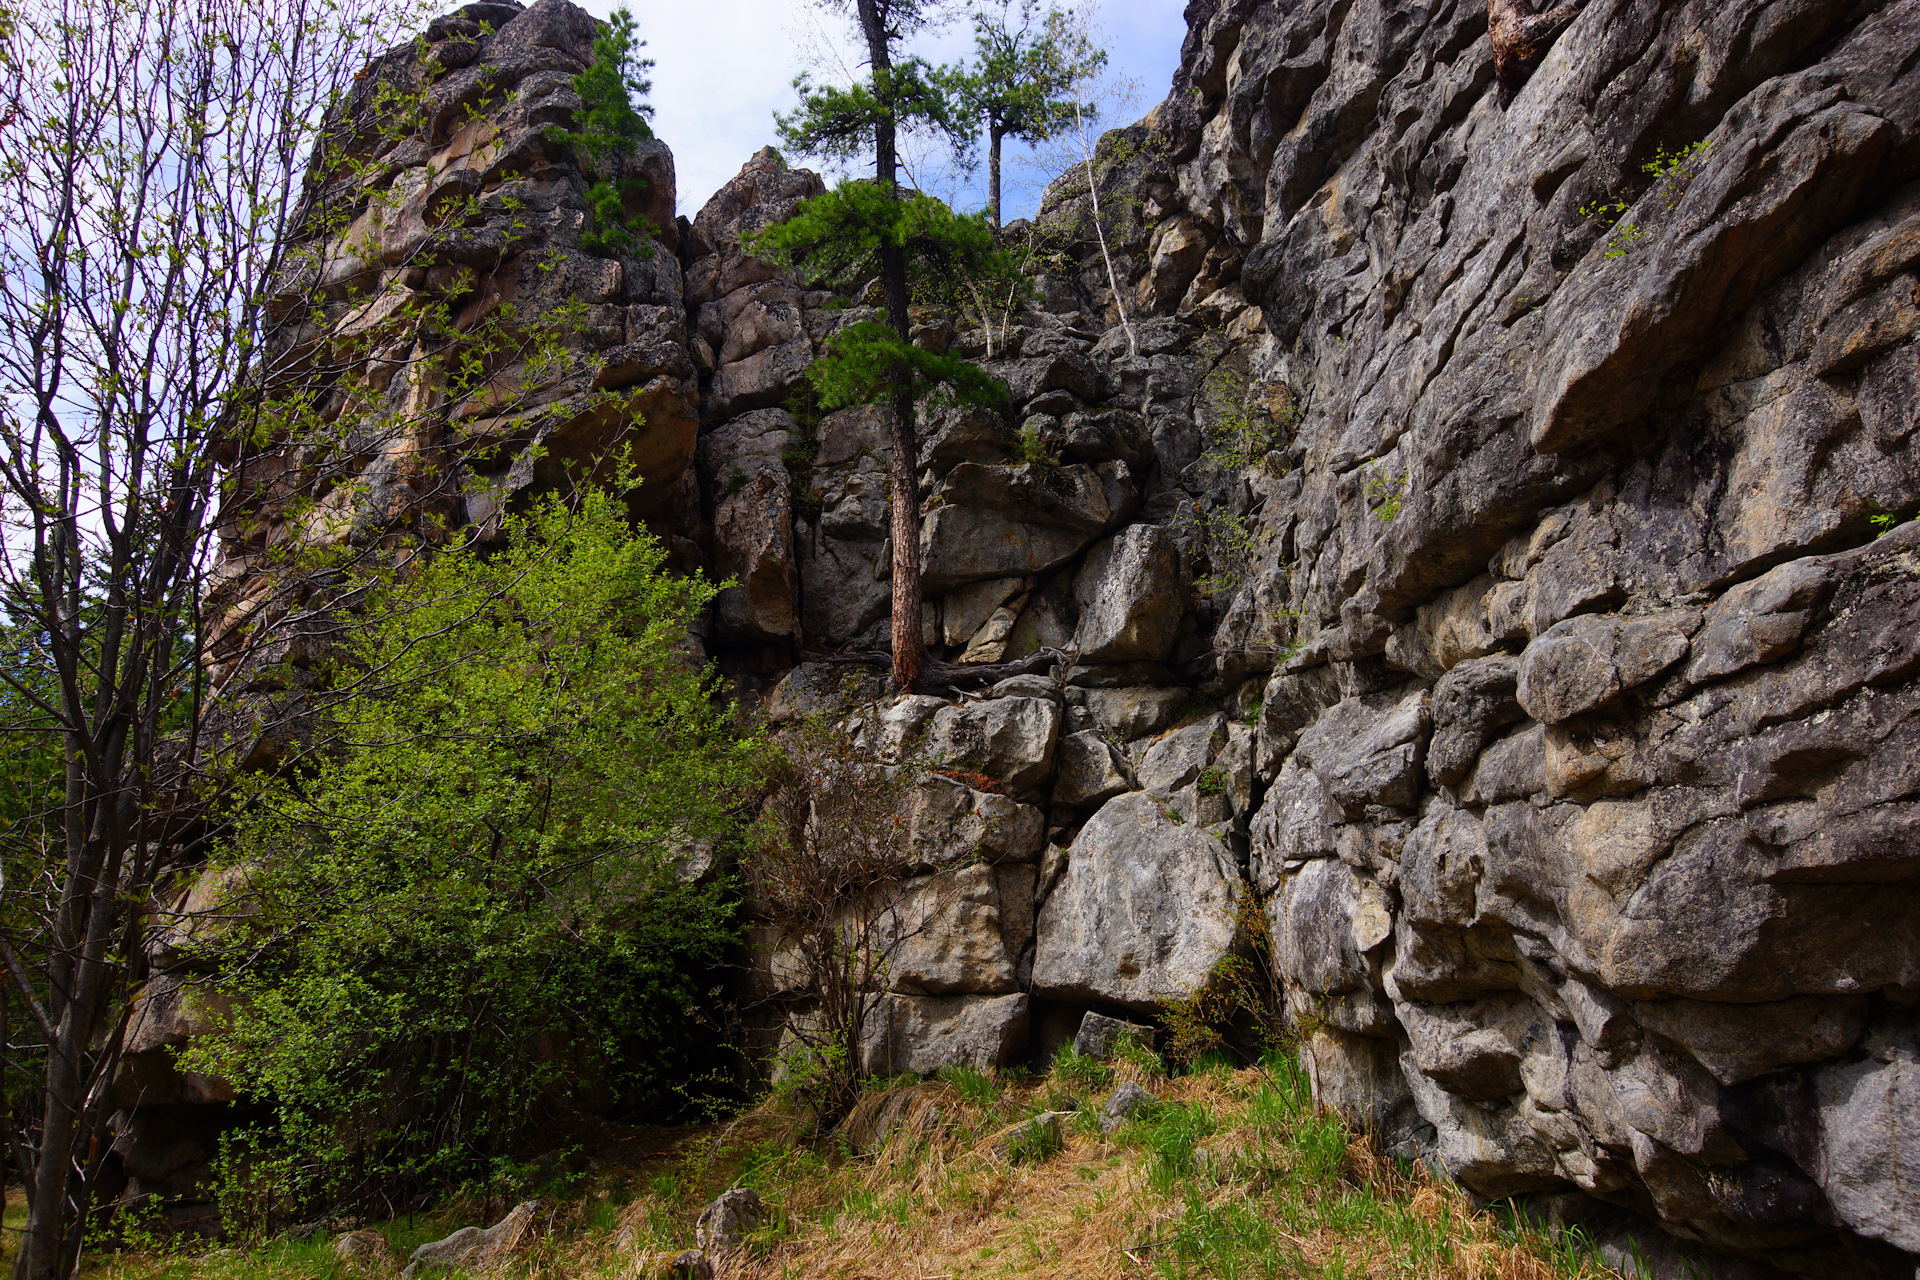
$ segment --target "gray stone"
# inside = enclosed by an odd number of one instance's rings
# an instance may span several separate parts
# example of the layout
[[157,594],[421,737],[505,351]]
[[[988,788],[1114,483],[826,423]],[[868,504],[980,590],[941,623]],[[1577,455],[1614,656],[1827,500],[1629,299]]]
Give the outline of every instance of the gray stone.
[[1009,994],[1019,990],[1019,959],[1032,939],[1034,868],[1017,865],[1000,868],[975,862],[908,882],[893,899],[894,905],[878,924],[876,944],[885,956],[886,979],[890,990],[914,995]]
[[816,354],[805,334],[799,334],[790,340],[756,351],[734,362],[722,364],[714,379],[709,412],[717,418],[782,404],[804,385],[807,370]]
[[1528,646],[1521,660],[1516,694],[1519,704],[1535,719],[1552,726],[1605,705],[1622,692],[1636,687],[1671,667],[1688,653],[1690,633],[1700,625],[1697,611],[1677,611],[1648,617],[1579,616],[1557,624]]
[[414,1249],[402,1274],[402,1280],[411,1280],[425,1268],[437,1268],[465,1272],[480,1272],[499,1267],[531,1238],[539,1207],[539,1201],[527,1201],[516,1206],[499,1222],[488,1228],[465,1227],[438,1241],[423,1244]]
[[1112,1057],[1124,1040],[1130,1040],[1142,1048],[1151,1049],[1157,1044],[1158,1030],[1151,1026],[1115,1018],[1089,1010],[1082,1017],[1073,1040],[1074,1052],[1102,1060]]
[[1521,1062],[1530,1041],[1542,1033],[1538,1005],[1517,993],[1458,1004],[1426,1005],[1417,1003],[1397,1004],[1394,1011],[1410,1038],[1412,1061],[1418,1070],[1452,1095],[1478,1100],[1503,1100],[1521,1091]]
[[1320,777],[1337,803],[1350,812],[1375,804],[1410,809],[1419,791],[1419,769],[1429,724],[1429,693],[1422,685],[1400,691],[1347,698],[1334,706],[1301,735],[1293,753]]
[[1526,717],[1515,696],[1519,664],[1504,654],[1481,659],[1464,661],[1452,668],[1435,685],[1432,702],[1433,736],[1428,750],[1427,771],[1436,784],[1453,785],[1464,780],[1486,744],[1497,729]]
[[1304,859],[1335,856],[1338,849],[1338,830],[1345,822],[1343,813],[1319,775],[1290,759],[1270,785],[1265,800],[1250,825],[1251,863],[1255,884],[1264,893],[1274,892],[1287,865]]
[[976,790],[959,781],[936,774],[923,775],[908,799],[905,820],[905,837],[915,852],[917,867],[928,869],[946,867],[968,862],[1030,862],[1039,857],[1045,838],[1045,817],[1041,810],[999,793]]
[[787,673],[768,694],[762,705],[763,713],[769,722],[778,723],[808,716],[844,711],[855,702],[884,695],[884,685],[872,672],[833,663],[802,663]]
[[695,1249],[683,1251],[675,1256],[668,1265],[667,1273],[670,1280],[713,1280],[714,1272],[713,1264],[704,1251]]
[[1154,1094],[1132,1081],[1126,1081],[1118,1087],[1103,1106],[1100,1117],[1100,1127],[1103,1134],[1111,1135],[1117,1131],[1137,1113],[1157,1105],[1158,1100]]
[[923,585],[928,592],[942,592],[959,585],[988,579],[1029,576],[1060,567],[1089,545],[1117,518],[1101,475],[1088,465],[1011,467],[963,463],[954,467],[936,492],[922,525]]
[[1233,944],[1235,904],[1243,888],[1231,854],[1216,837],[1169,819],[1153,799],[1138,791],[1110,799],[1081,830],[1069,850],[1066,870],[1044,902],[1038,919],[1032,990],[1051,999],[1106,1002],[1132,1008],[1151,1008],[1161,999],[1188,993],[1200,986]]
[[1912,1253],[1920,1251],[1920,1220],[1914,1213],[1913,1189],[1920,1184],[1920,1044],[1910,1017],[1875,1034],[1863,1061],[1836,1063],[1822,1069],[1814,1078],[1820,1137],[1818,1178],[1837,1215],[1854,1230]]
[[948,700],[930,695],[905,695],[884,707],[873,729],[873,741],[867,744],[872,749],[878,750],[885,759],[896,761],[906,758],[917,749],[921,734],[936,713],[950,705]]
[[1158,733],[1174,723],[1194,697],[1192,691],[1178,688],[1123,687],[1119,688],[1088,688],[1082,696],[1097,725],[1117,741],[1125,742]]
[[1005,459],[1008,451],[1008,430],[998,413],[983,407],[954,407],[934,411],[921,432],[921,465],[943,469],[962,462],[993,463]]
[[1635,1003],[1633,1016],[1646,1028],[1676,1043],[1725,1085],[1739,1084],[1771,1071],[1843,1055],[1857,1043],[1867,1024],[1868,1011],[1866,999],[1826,996],[1756,1004],[1727,1004],[1690,1000]]
[[759,1195],[752,1188],[736,1187],[723,1193],[703,1209],[696,1219],[694,1235],[697,1247],[708,1255],[723,1255],[739,1248],[748,1236],[762,1224],[764,1211]]
[[1300,672],[1281,671],[1272,676],[1264,687],[1256,731],[1255,758],[1257,768],[1263,777],[1271,778],[1294,748],[1302,731],[1342,697],[1332,670],[1326,666]]
[[1012,697],[943,708],[934,713],[926,731],[925,750],[928,760],[990,777],[1012,792],[1019,792],[1045,781],[1052,773],[1054,750],[1062,718],[1058,703],[1042,698]]
[[1020,697],[1035,697],[1058,701],[1061,696],[1060,686],[1049,676],[1034,674],[1025,674],[1009,677],[994,684],[987,689],[985,696],[989,698]]
[[1718,679],[1756,665],[1775,662],[1793,652],[1835,586],[1830,568],[1818,561],[1798,561],[1775,568],[1754,581],[1729,590],[1708,609],[1687,670],[1688,680],[1701,682]]
[[[889,616],[891,605],[890,562],[883,558],[884,538],[857,534],[839,535],[824,528],[813,530],[800,546],[799,580],[801,601],[800,621],[809,639],[843,645],[866,634]],[[848,497],[844,506],[863,511],[864,507],[857,497]],[[843,508],[823,517],[823,523],[845,513]]]
[[1051,797],[1055,804],[1084,808],[1101,804],[1114,796],[1132,789],[1124,757],[1097,729],[1064,735],[1058,742],[1056,758],[1056,776]]
[[890,463],[890,409],[876,405],[860,405],[830,413],[821,419],[816,429],[818,449],[813,462],[819,467],[837,467],[862,458],[872,458]]
[[1436,802],[1406,841],[1400,864],[1400,888],[1405,918],[1417,923],[1462,927],[1473,924],[1478,914],[1477,890],[1488,860],[1485,832],[1481,820],[1470,812]]
[[1021,578],[1004,578],[969,584],[950,590],[942,600],[943,642],[955,646],[965,645],[999,608],[1023,592],[1025,580]]
[[1382,888],[1337,859],[1313,859],[1293,873],[1281,876],[1279,889],[1268,899],[1266,911],[1276,950],[1277,967],[1289,994],[1289,1008],[1315,1012],[1333,1028],[1364,1035],[1397,1036],[1399,1028],[1376,976],[1377,949],[1391,937],[1391,918]]
[[1420,1115],[1434,1129],[1433,1151],[1449,1175],[1477,1194],[1491,1198],[1512,1195],[1553,1186],[1563,1180],[1552,1149],[1514,1110],[1487,1108],[1449,1093],[1419,1070],[1409,1051],[1401,1056],[1406,1081]]
[[717,598],[715,610],[723,633],[749,638],[774,639],[791,635],[795,627],[798,584],[789,477],[780,457],[793,438],[791,417],[780,410],[751,414],[705,436],[700,445],[700,462],[714,494],[714,552],[716,573],[737,581]]
[[893,994],[878,997],[865,1022],[862,1051],[863,1069],[872,1074],[933,1073],[947,1067],[963,1066],[983,1070],[1012,1065],[1026,1052],[1028,1032],[1028,995],[1019,993],[995,996],[921,996]]
[[1163,794],[1185,787],[1195,782],[1210,764],[1225,741],[1225,718],[1217,713],[1164,735],[1142,752],[1135,772],[1141,787]]
[[1172,537],[1162,528],[1151,525],[1133,525],[1091,549],[1074,584],[1080,622],[1075,637],[1082,662],[1097,663],[1164,660],[1172,646],[1185,608],[1179,585],[1179,563]]
[[1152,454],[1144,423],[1137,414],[1124,410],[1108,409],[1070,413],[1061,424],[1060,432],[1062,456],[1067,459],[1090,462],[1121,460],[1137,466],[1146,462]]
[[1029,594],[1027,602],[1007,640],[1005,659],[1011,660],[1027,656],[1045,648],[1065,651],[1070,646],[1077,621],[1077,615],[1071,597],[1060,589],[1057,575],[1054,584]]

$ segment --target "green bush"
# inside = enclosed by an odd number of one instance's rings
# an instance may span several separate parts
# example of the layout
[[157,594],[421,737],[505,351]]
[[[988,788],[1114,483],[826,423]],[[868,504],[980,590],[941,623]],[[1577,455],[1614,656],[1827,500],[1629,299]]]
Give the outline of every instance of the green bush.
[[225,1026],[197,1041],[182,1066],[232,1079],[246,1100],[270,1105],[275,1122],[242,1136],[255,1183],[270,1169],[288,1212],[347,1203],[402,1203],[483,1176],[555,1112],[670,1102],[699,1042],[702,981],[736,934],[726,890],[682,871],[726,835],[756,744],[737,736],[707,674],[681,659],[687,628],[715,588],[666,576],[661,545],[628,529],[617,498],[596,490],[571,508],[552,498],[506,523],[507,547],[487,557],[461,547],[414,559],[365,583],[364,624],[350,631],[331,683],[352,693],[320,716],[307,768],[262,781],[235,823],[218,865],[232,923],[198,947],[217,978]]

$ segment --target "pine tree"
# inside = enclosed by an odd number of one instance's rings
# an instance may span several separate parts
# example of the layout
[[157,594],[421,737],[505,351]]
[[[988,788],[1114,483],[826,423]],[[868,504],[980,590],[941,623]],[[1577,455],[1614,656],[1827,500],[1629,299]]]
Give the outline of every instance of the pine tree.
[[638,55],[647,42],[636,39],[636,22],[630,9],[616,9],[593,46],[594,60],[572,83],[583,104],[576,115],[574,131],[551,126],[544,131],[549,143],[571,149],[582,168],[594,180],[586,194],[593,214],[593,227],[582,237],[582,247],[589,252],[615,256],[623,254],[644,256],[651,250],[635,240],[625,206],[644,194],[645,180],[637,176],[615,177],[636,143],[653,136],[647,120],[654,108],[643,100],[653,87],[645,74],[655,63]]
[[996,232],[1002,223],[1002,151],[1005,138],[1041,143],[1056,136],[1076,120],[1076,89],[1099,74],[1107,62],[1107,52],[1095,48],[1067,14],[1051,7],[1041,18],[1039,0],[975,0],[973,11],[976,59],[953,86],[975,119],[984,122],[988,140],[988,215]]
[[873,156],[873,181],[847,181],[805,205],[795,218],[769,230],[758,243],[762,252],[838,283],[857,285],[877,269],[886,322],[855,324],[838,334],[809,375],[825,404],[886,403],[891,411],[892,675],[898,688],[917,688],[924,668],[914,400],[939,384],[954,398],[969,402],[1004,402],[1006,392],[983,372],[964,361],[919,350],[909,340],[909,281],[916,274],[950,281],[1002,270],[986,218],[956,215],[938,200],[901,189],[898,143],[903,130],[937,129],[964,149],[969,123],[945,85],[952,79],[915,57],[897,57],[899,43],[929,18],[936,5],[926,0],[849,0],[868,55],[868,82],[844,88],[814,85],[804,75],[794,82],[802,103],[793,114],[777,117],[784,143],[800,154],[842,158]]

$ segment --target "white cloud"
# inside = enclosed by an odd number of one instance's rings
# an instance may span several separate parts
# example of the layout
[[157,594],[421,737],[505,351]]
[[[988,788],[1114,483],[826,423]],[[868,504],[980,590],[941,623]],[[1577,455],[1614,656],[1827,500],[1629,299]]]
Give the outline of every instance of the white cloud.
[[[653,74],[654,131],[675,151],[680,212],[690,217],[762,146],[777,143],[772,113],[793,107],[792,77],[824,56],[851,61],[847,18],[804,0],[678,0],[629,2],[656,65]],[[1114,68],[1140,81],[1139,115],[1165,94],[1184,31],[1181,0],[1106,0],[1100,14]],[[935,60],[958,58],[971,43],[964,22],[915,43],[916,50]],[[1032,211],[1044,182],[1009,166],[1008,217]],[[976,205],[983,202],[978,179],[952,192],[953,182],[922,174],[929,189]],[[617,0],[580,0],[591,11],[604,16],[617,6]]]

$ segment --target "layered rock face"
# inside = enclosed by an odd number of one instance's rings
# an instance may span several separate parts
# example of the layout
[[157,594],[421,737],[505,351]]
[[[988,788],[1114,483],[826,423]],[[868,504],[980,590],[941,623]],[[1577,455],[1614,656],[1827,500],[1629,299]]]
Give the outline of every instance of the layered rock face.
[[295,545],[375,545],[388,529],[474,525],[485,535],[515,498],[589,471],[615,449],[624,449],[640,481],[635,514],[660,525],[695,500],[687,484],[698,428],[698,385],[690,355],[677,234],[673,156],[663,143],[645,139],[598,177],[641,183],[625,214],[642,229],[631,252],[592,251],[588,181],[569,150],[548,137],[582,106],[572,81],[592,60],[597,21],[565,0],[523,5],[487,0],[448,14],[365,69],[333,118],[334,151],[310,175],[290,222],[260,381],[312,407],[238,473],[223,518],[215,640],[249,623],[276,584],[276,552]]
[[[1485,1196],[1577,1192],[1656,1220],[1679,1237],[1807,1275],[1912,1275],[1920,1233],[1920,461],[1911,439],[1920,422],[1920,2],[1591,0],[1536,23],[1515,3],[1447,2],[1194,0],[1174,92],[1140,124],[1104,139],[1094,181],[1063,177],[1037,218],[1036,298],[983,330],[974,318],[921,314],[915,340],[983,360],[1014,392],[1014,413],[932,412],[921,426],[927,636],[951,662],[989,662],[1056,645],[1078,655],[1057,677],[1019,676],[972,698],[844,696],[845,669],[809,657],[885,642],[888,436],[877,410],[810,411],[802,373],[836,328],[874,313],[753,258],[750,238],[822,186],[763,151],[647,264],[621,262],[590,300],[626,327],[582,360],[658,391],[646,431],[664,430],[649,515],[687,563],[733,579],[703,639],[746,700],[771,720],[837,708],[876,752],[937,767],[907,817],[920,862],[867,1056],[878,1071],[1046,1056],[1090,1009],[1138,1019],[1195,987],[1264,920],[1318,1096]],[[552,216],[532,251],[577,255],[576,178],[554,169]],[[516,26],[574,30],[565,0],[542,0],[477,48],[502,65]],[[794,993],[771,946],[751,984],[776,1002]],[[1115,253],[1111,280],[1092,234],[1096,210]]]
[[[1920,1137],[1920,901],[1920,721],[1920,469],[1915,264],[1920,262],[1920,5],[1619,3],[1566,10],[1499,84],[1485,6],[1354,4],[1195,3],[1175,93],[1141,125],[1108,139],[1096,187],[1123,273],[1117,300],[1091,244],[1086,188],[1057,184],[1041,225],[1069,225],[1073,259],[993,356],[1019,404],[1013,420],[940,422],[922,457],[931,638],[976,661],[1072,641],[1081,657],[1059,687],[1009,687],[981,704],[881,703],[875,734],[1008,781],[1012,797],[1046,811],[1049,842],[989,859],[1039,859],[1034,912],[951,907],[955,935],[991,934],[1028,998],[1029,1047],[1044,1052],[1085,1007],[1141,1013],[1205,980],[1250,899],[1268,922],[1319,1095],[1486,1196],[1575,1189],[1658,1220],[1679,1236],[1808,1274],[1907,1274],[1920,1247],[1914,1193]],[[819,644],[852,640],[882,617],[880,430],[850,413],[820,423],[793,527],[797,634]],[[931,1000],[1005,1001],[1003,967],[954,965]],[[1018,421],[1056,449],[1057,466],[1016,464],[1007,431]],[[924,1043],[989,1061],[1012,1042],[984,1035]],[[775,709],[804,706],[805,666],[772,699]]]
[[[1219,764],[1224,805],[1174,829],[1138,793],[1111,798],[1079,831],[1038,912],[1034,992],[1138,1008],[1157,980],[1188,984],[1210,876],[1186,844],[1227,815],[1222,900],[1250,892],[1263,904],[1320,1094],[1488,1196],[1571,1186],[1662,1220],[1677,1233],[1817,1274],[1902,1274],[1917,1249],[1916,820],[1920,528],[1905,523],[1920,497],[1913,265],[1920,260],[1920,7],[1589,4],[1556,33],[1503,107],[1484,7],[1196,4],[1176,92],[1114,154],[1101,183],[1142,197],[1128,245],[1130,302],[1174,319],[1141,322],[1137,357],[1110,331],[1093,353],[1155,446],[1139,521],[1158,525],[1188,499],[1244,520],[1249,571],[1222,612],[1188,614],[1209,642],[1179,673],[1232,711],[1258,704],[1245,799]],[[1207,454],[1208,405],[1155,397],[1195,378],[1192,329],[1224,322],[1253,385],[1288,389],[1292,443],[1241,469]],[[1133,748],[1137,783],[1172,800],[1155,760],[1219,761],[1233,746],[1203,720]],[[1104,718],[1091,728],[1123,748],[1130,731]],[[1091,258],[1075,282],[1089,299],[1102,280]]]

